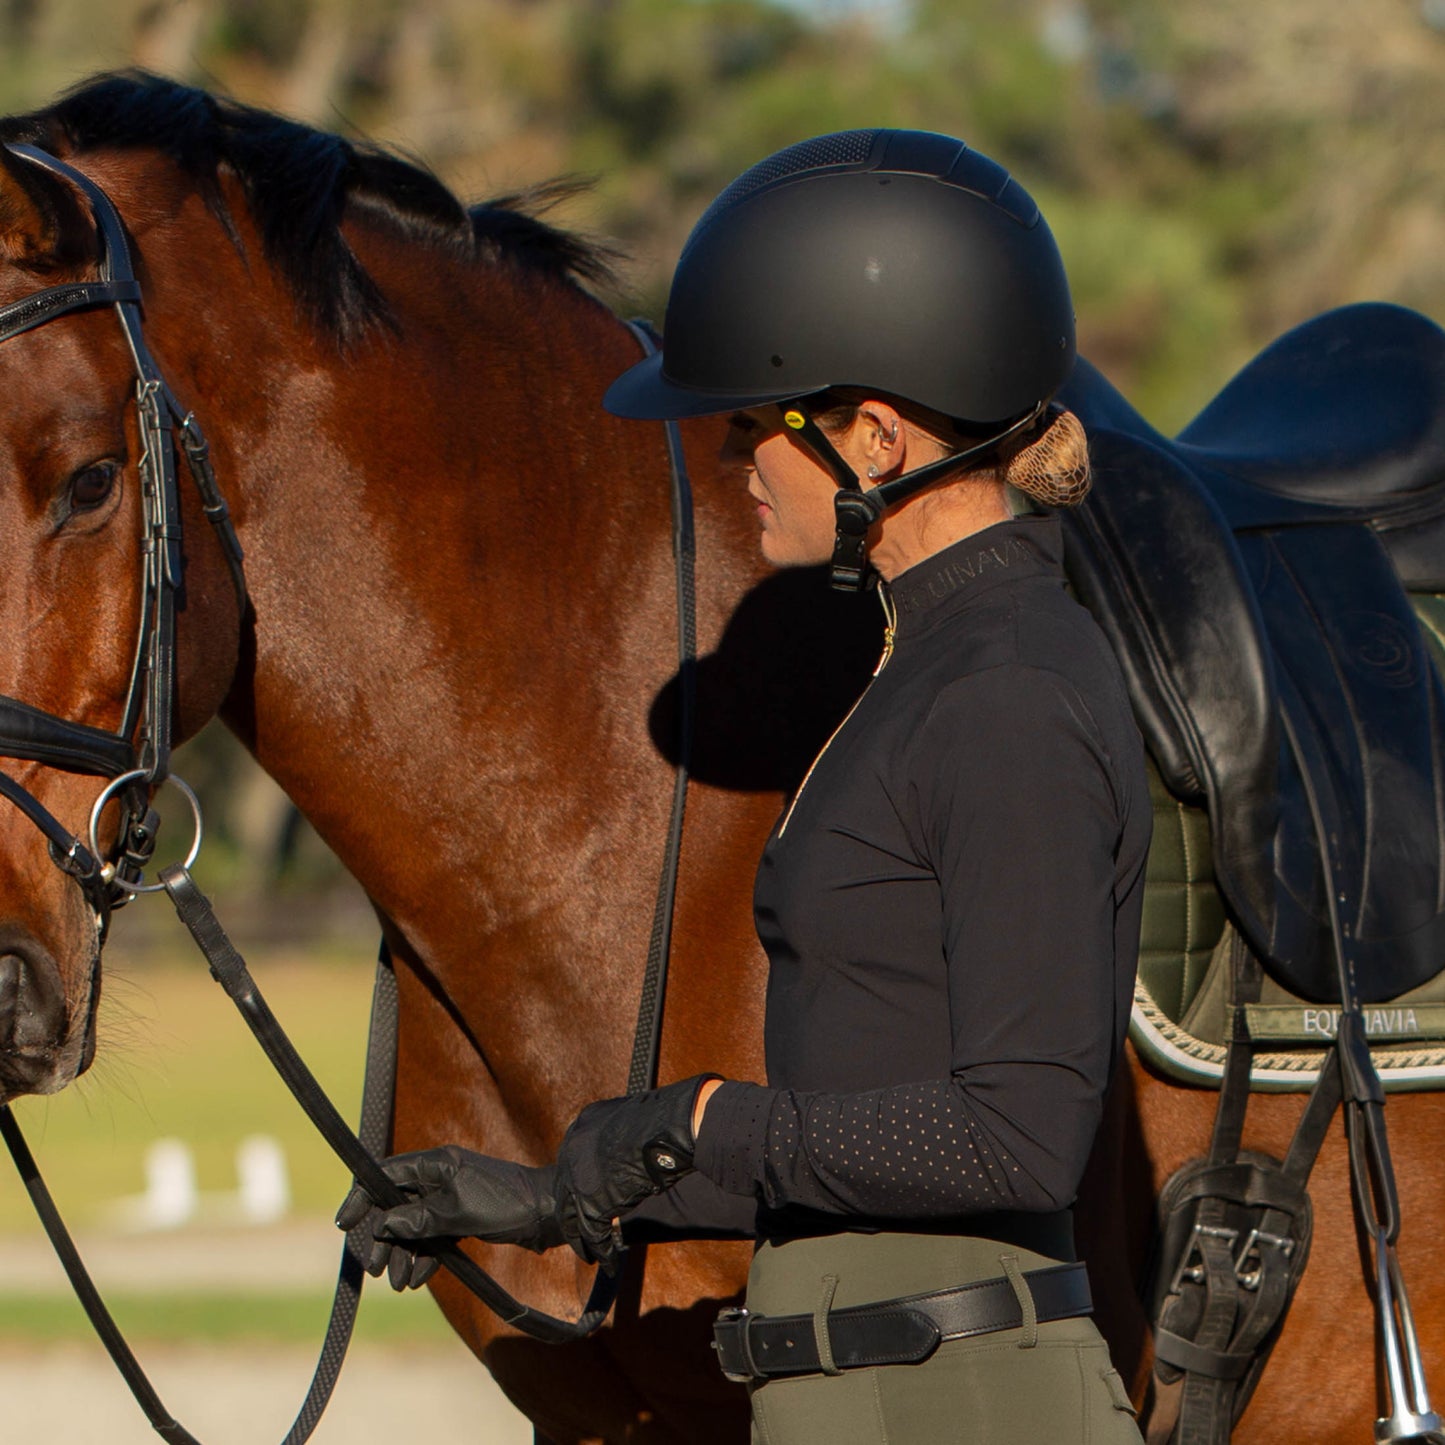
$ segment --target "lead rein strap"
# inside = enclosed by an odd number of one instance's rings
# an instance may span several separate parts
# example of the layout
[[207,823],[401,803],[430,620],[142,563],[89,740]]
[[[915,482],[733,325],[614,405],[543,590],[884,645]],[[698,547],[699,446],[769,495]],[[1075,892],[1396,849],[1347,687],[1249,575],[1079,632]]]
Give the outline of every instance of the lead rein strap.
[[169,1414],[123,1337],[100,1296],[62,1220],[8,1104],[0,1106],[0,1129],[35,1209],[75,1293],[102,1342],[156,1433],[173,1445],[200,1445],[192,1435]]
[[[210,905],[181,864],[173,864],[158,874],[182,921],[205,956],[213,974],[230,997],[270,1061],[328,1145],[377,1204],[391,1208],[406,1201],[406,1197],[343,1120],[274,1017],[244,961],[223,930]],[[547,1344],[581,1339],[595,1331],[610,1309],[616,1293],[615,1280],[599,1270],[586,1306],[578,1321],[567,1321],[533,1309],[515,1299],[456,1244],[437,1241],[429,1248],[442,1264],[504,1322]]]
[[[358,1225],[345,1238],[330,1317],[310,1386],[283,1445],[305,1445],[327,1407],[349,1347],[365,1279],[365,1263],[370,1243],[364,1234],[364,1225]],[[377,963],[372,1001],[358,1139],[373,1156],[389,1153],[395,1085],[398,1011],[396,981],[388,947],[383,940]]]
[[[350,1132],[279,1026],[241,958],[184,868],[175,864],[160,875],[181,917],[204,954],[210,968],[309,1117],[351,1171],[379,1198],[399,1203],[401,1195],[373,1158],[388,1150],[394,1090],[397,1022],[397,984],[385,944],[378,962],[368,1046],[359,1138]],[[90,1322],[154,1431],[170,1445],[201,1445],[167,1410],[123,1336],[84,1265],[9,1106],[0,1104],[0,1130],[41,1223]],[[364,1280],[365,1243],[360,1226],[346,1237],[329,1324],[311,1384],[283,1445],[306,1445],[330,1400],[350,1341]],[[575,1324],[535,1312],[517,1302],[454,1245],[435,1250],[445,1265],[507,1323],[549,1343],[579,1338],[598,1328],[610,1308],[616,1290],[609,1277],[599,1272],[586,1311]]]

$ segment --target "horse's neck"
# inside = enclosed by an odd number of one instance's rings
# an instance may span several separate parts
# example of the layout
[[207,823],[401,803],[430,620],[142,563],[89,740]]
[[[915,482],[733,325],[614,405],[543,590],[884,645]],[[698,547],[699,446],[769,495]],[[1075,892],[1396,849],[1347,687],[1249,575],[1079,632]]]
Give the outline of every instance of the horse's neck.
[[[244,435],[220,412],[214,419],[239,512],[255,611],[254,661],[229,704],[227,716],[430,968],[483,967],[488,949],[557,949],[580,937],[630,959],[644,953],[650,883],[622,860],[661,846],[668,771],[647,738],[647,707],[672,670],[671,566],[662,439],[626,431],[595,408],[606,378],[636,358],[635,343],[595,303],[558,285],[538,283],[530,306],[478,273],[465,284],[392,289],[401,329],[324,368],[293,365],[274,379],[266,410]],[[557,981],[580,1007],[610,987],[604,966]]]

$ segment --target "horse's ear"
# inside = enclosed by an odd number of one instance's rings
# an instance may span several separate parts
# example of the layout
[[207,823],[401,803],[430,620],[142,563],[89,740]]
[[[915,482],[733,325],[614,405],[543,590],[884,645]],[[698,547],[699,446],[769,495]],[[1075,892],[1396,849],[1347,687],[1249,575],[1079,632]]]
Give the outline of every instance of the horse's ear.
[[96,253],[94,228],[80,194],[65,181],[13,155],[6,147],[0,144],[0,258],[37,273],[63,270],[92,260]]

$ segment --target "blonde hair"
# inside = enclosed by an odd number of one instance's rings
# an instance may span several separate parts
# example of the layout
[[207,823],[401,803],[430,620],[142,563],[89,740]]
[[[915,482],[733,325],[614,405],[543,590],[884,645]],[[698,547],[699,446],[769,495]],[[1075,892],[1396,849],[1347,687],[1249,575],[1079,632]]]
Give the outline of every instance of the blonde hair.
[[1092,480],[1087,441],[1083,426],[1072,411],[1061,409],[1051,415],[1045,429],[995,468],[996,473],[1008,485],[1047,507],[1058,508],[1078,505],[1088,494]]

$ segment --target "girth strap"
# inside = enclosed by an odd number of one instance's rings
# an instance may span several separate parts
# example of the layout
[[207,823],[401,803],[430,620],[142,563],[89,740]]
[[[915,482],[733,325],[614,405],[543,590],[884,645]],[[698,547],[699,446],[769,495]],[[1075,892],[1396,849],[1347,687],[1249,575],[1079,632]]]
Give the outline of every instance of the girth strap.
[[1230,940],[1232,1033],[1209,1156],[1184,1165],[1166,1184],[1160,1196],[1161,1253],[1154,1303],[1156,1383],[1179,1394],[1177,1424],[1167,1437],[1177,1445],[1228,1445],[1233,1425],[1255,1388],[1308,1259],[1312,1214],[1305,1185],[1341,1094],[1339,1069],[1327,1061],[1283,1162],[1240,1149],[1254,1047],[1247,1026],[1247,1006],[1258,999],[1263,975],[1259,961],[1238,932]]

